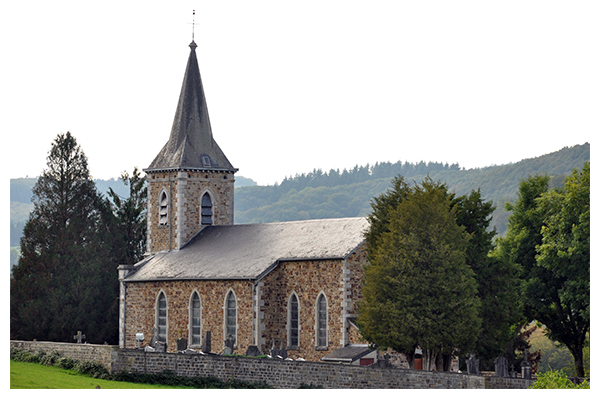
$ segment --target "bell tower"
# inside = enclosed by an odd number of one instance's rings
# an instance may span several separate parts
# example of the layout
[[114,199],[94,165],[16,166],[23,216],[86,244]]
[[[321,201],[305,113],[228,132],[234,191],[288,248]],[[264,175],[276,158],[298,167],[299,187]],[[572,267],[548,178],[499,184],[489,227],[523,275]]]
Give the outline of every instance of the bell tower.
[[169,139],[148,168],[144,169],[147,177],[148,196],[147,229],[147,252],[152,253],[179,249],[203,228],[212,225],[233,225],[234,197],[234,175],[236,171],[213,138],[208,111],[196,55],[196,44],[193,40],[190,45],[190,53],[185,72],[181,91]]

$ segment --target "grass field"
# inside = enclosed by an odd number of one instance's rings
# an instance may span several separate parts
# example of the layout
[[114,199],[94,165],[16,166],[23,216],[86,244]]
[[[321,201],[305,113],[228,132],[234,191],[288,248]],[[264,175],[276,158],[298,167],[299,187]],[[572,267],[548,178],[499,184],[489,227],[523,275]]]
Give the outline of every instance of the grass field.
[[162,389],[185,388],[179,387],[160,385],[141,384],[97,379],[86,376],[72,370],[64,370],[60,368],[31,363],[17,362],[10,359],[10,389],[95,389],[99,387],[102,389]]

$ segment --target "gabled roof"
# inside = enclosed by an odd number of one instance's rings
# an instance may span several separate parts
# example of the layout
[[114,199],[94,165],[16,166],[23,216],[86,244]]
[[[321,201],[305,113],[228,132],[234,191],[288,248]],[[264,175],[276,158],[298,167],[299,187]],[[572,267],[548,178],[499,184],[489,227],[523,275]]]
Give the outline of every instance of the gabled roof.
[[261,224],[222,225],[206,227],[187,244],[179,250],[159,253],[150,258],[139,263],[135,271],[125,279],[127,282],[169,280],[255,279],[259,278],[267,273],[281,261],[292,260],[335,259],[344,259],[364,242],[364,232],[368,226],[367,218],[342,218]]
[[206,100],[204,93],[195,50],[197,46],[192,40],[190,54],[186,68],[179,100],[176,111],[169,140],[150,165],[145,171],[172,169],[191,169],[236,171],[213,138]]

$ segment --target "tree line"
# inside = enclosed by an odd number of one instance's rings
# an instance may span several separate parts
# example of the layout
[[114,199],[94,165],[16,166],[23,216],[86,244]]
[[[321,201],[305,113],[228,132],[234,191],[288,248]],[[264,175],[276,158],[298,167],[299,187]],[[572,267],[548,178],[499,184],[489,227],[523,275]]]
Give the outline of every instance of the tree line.
[[433,162],[428,163],[420,162],[415,164],[399,161],[395,163],[385,162],[362,166],[357,165],[352,169],[340,171],[336,169],[325,172],[317,168],[311,172],[285,178],[279,185],[237,187],[235,194],[235,223],[261,223],[321,218],[367,216],[371,210],[370,199],[383,193],[390,185],[393,177],[401,175],[409,182],[420,181],[428,177],[446,182],[450,190],[459,195],[467,194],[472,188],[479,188],[483,197],[495,205],[491,225],[501,235],[505,233],[509,212],[505,210],[504,204],[514,200],[521,180],[529,175],[546,172],[551,178],[550,187],[559,185],[574,167],[581,167],[590,157],[590,145],[586,144],[566,147],[558,151],[535,158],[523,160],[513,164],[465,170],[457,164],[451,165]]
[[373,200],[369,228],[366,234],[369,263],[366,268],[358,321],[363,338],[383,349],[391,348],[406,354],[411,363],[417,353],[423,353],[427,369],[447,370],[452,356],[476,356],[489,366],[495,357],[506,355],[518,371],[522,360],[538,362],[540,353],[525,357],[529,345],[525,339],[533,330],[520,328],[533,321],[543,324],[549,338],[566,346],[573,355],[577,376],[584,377],[584,349],[589,346],[590,310],[590,163],[586,162],[583,168],[573,170],[561,187],[550,188],[550,177],[546,174],[533,175],[521,181],[516,200],[506,206],[510,213],[507,235],[494,239],[496,231],[488,229],[494,205],[483,199],[479,190],[458,196],[448,190],[447,184],[427,178],[412,186],[401,176],[394,178],[391,188]]

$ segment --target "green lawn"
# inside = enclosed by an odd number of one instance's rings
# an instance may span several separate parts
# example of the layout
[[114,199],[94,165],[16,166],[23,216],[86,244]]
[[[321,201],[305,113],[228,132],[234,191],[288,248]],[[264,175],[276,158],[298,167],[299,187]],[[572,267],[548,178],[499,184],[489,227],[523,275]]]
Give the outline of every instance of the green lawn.
[[127,382],[109,381],[101,379],[97,379],[86,376],[72,370],[64,370],[57,367],[44,366],[39,364],[19,362],[10,360],[10,389],[94,389],[98,387],[105,389],[172,389],[181,387],[176,387],[161,385],[140,384]]

